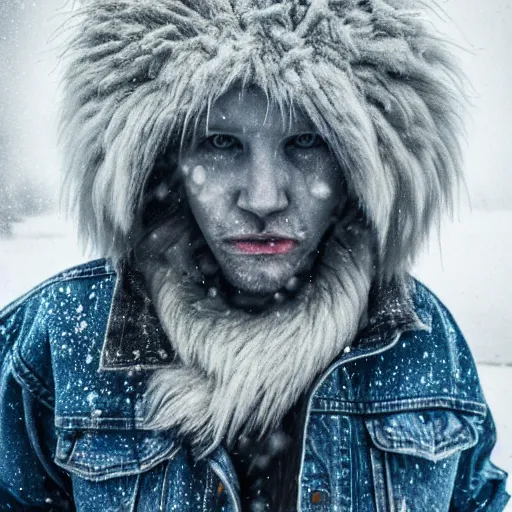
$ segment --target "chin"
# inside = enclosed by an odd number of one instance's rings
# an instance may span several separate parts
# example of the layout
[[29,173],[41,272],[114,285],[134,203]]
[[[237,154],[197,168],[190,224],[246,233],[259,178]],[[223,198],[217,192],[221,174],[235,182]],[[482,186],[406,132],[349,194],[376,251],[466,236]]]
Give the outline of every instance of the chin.
[[263,295],[272,294],[285,287],[286,283],[297,273],[298,269],[290,269],[288,265],[283,265],[269,264],[266,260],[253,265],[244,265],[240,267],[233,267],[221,268],[224,276],[230,284],[236,288],[248,293]]

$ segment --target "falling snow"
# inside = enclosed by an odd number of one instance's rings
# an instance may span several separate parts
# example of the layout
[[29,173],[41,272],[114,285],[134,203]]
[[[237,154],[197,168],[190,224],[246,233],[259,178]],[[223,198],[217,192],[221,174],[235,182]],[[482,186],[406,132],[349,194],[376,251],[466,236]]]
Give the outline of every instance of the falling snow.
[[[44,116],[44,127],[48,126],[46,119],[55,115],[51,109],[55,81],[53,72],[54,64],[41,49],[49,34],[44,34],[41,26],[51,32],[59,22],[49,7],[59,5],[59,0],[46,0],[42,2],[17,2],[6,0],[0,6],[0,26],[5,30],[1,37],[10,45],[15,58],[5,54],[1,69],[7,69],[0,80],[6,94],[0,98],[0,107],[4,107],[3,127],[0,131],[0,168],[3,176],[21,176],[15,192],[4,195],[10,210],[0,205],[0,233],[6,229],[13,237],[0,240],[0,305],[4,305],[50,275],[85,259],[74,242],[68,227],[55,217],[36,217],[24,223],[11,225],[11,212],[24,215],[27,211],[39,213],[40,205],[32,183],[38,183],[41,196],[53,198],[57,174],[47,170],[58,168],[55,147],[55,135],[41,125],[39,117]],[[479,360],[496,364],[512,363],[512,332],[509,327],[510,308],[508,299],[512,285],[509,256],[512,252],[512,214],[508,212],[493,212],[475,216],[445,234],[441,251],[434,246],[429,257],[420,261],[417,272],[450,306],[469,340]],[[508,399],[509,384],[512,380],[512,368],[504,366],[488,366],[481,363],[479,370],[485,392],[498,427],[499,434],[494,459],[497,464],[512,473],[512,421]],[[474,148],[497,147],[505,151],[486,151],[474,149],[467,160],[474,171],[469,185],[496,188],[495,195],[502,198],[498,205],[508,205],[509,187],[502,184],[508,170],[508,146],[497,140],[500,133],[506,138],[507,130],[495,128],[486,136],[477,139],[483,143],[470,145]],[[481,73],[482,61],[492,60],[485,69],[495,72],[502,69],[496,56],[501,54],[477,39],[483,35],[482,26],[492,27],[488,17],[483,24],[478,18],[478,30],[462,29],[470,37],[472,46],[487,48],[475,69],[475,82],[486,81],[480,93],[489,108],[482,109],[486,117],[501,113],[503,107],[495,88],[511,82],[500,75],[498,80],[489,73]],[[82,315],[89,304],[76,305],[75,334],[91,329]],[[314,197],[327,200],[331,193],[326,184],[316,184],[309,190]],[[70,332],[64,330],[61,336],[67,341],[59,347],[66,353],[71,351],[73,335],[72,326]],[[2,11],[14,5],[28,19],[23,23]],[[205,184],[206,172],[194,170],[191,178],[198,187]],[[427,387],[437,376],[432,373],[421,377],[421,383]],[[465,0],[453,2],[453,9],[470,10]],[[63,299],[70,300],[71,289],[64,286],[59,289]],[[92,408],[98,397],[97,393],[89,392],[86,399]],[[94,360],[91,353],[76,363],[90,365]],[[494,204],[483,192],[478,191],[477,200]],[[104,411],[94,407],[90,415],[100,418]],[[500,17],[505,3],[499,0],[500,5],[493,9]],[[501,45],[504,35],[493,39],[492,44]],[[97,297],[95,290],[88,295],[92,305]],[[502,169],[501,175],[492,179],[493,169]],[[424,351],[423,360],[433,358],[432,352]],[[31,63],[15,64],[19,56]],[[401,503],[400,512],[408,510],[405,500]],[[168,191],[163,188],[158,192],[163,199]],[[5,188],[5,180],[0,177],[0,187]],[[6,210],[9,216],[9,223],[4,222]],[[45,498],[47,504],[53,504],[52,498]],[[183,168],[184,174],[189,174],[190,168]],[[481,124],[488,131],[489,122]],[[169,356],[164,352],[159,356],[164,359]],[[26,151],[28,140],[32,150]],[[190,501],[194,497],[186,496],[184,500]],[[290,284],[289,291],[296,288]]]
[[322,200],[326,200],[327,199],[331,196],[332,192],[331,188],[325,183],[323,182],[315,182],[311,187],[310,191],[312,196]]
[[206,173],[205,169],[202,165],[198,165],[196,166],[195,166],[192,172],[192,180],[196,186],[203,186],[206,180]]

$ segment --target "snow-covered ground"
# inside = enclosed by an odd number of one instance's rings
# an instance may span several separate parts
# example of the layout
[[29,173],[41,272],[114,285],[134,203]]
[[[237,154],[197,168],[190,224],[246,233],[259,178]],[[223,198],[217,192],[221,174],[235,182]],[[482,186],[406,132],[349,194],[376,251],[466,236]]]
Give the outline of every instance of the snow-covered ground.
[[[444,228],[439,239],[434,241],[415,267],[415,275],[428,285],[447,305],[454,314],[466,337],[478,362],[482,384],[495,419],[498,431],[498,442],[493,455],[495,463],[512,474],[512,410],[509,399],[512,382],[512,333],[509,327],[512,314],[511,302],[512,294],[512,212],[508,211],[464,214],[459,221]],[[0,308],[42,280],[65,268],[88,260],[77,247],[73,231],[66,222],[54,215],[32,219],[17,226],[12,239],[0,239]],[[512,489],[512,481],[509,485],[509,493]],[[512,511],[512,504],[506,509]]]

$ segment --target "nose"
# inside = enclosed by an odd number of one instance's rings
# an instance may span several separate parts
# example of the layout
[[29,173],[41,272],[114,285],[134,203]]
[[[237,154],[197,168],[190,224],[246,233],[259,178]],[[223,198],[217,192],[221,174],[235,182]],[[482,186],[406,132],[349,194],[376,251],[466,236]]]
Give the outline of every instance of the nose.
[[239,208],[252,213],[260,218],[264,218],[270,215],[284,210],[288,207],[289,201],[287,191],[287,176],[286,163],[276,157],[274,153],[264,152],[259,152],[254,154],[248,166],[247,173],[247,178],[240,191],[237,204]]

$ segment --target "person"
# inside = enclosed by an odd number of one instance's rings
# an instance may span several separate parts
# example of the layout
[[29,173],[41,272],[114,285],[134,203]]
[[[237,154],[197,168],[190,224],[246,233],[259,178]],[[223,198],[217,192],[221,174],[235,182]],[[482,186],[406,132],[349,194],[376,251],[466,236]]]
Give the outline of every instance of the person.
[[444,40],[427,21],[421,2],[409,0],[154,0],[87,0],[73,16],[77,31],[68,44],[62,115],[65,196],[75,212],[83,242],[103,257],[55,275],[6,307],[0,314],[0,510],[161,511],[502,511],[506,505],[505,474],[489,461],[497,436],[471,353],[454,319],[436,296],[409,274],[414,259],[442,212],[450,208],[461,176],[460,136],[465,102],[463,77]]

